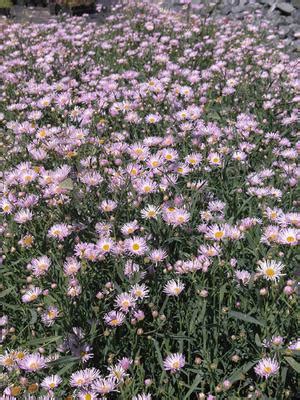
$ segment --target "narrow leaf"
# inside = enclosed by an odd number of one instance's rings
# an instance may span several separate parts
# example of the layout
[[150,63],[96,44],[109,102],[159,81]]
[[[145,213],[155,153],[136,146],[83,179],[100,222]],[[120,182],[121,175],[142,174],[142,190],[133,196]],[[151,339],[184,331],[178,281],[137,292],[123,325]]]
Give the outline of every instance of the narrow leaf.
[[2,298],[6,296],[10,293],[11,293],[14,288],[12,287],[9,288],[4,290],[0,292],[0,298]]
[[254,366],[256,362],[249,362],[245,364],[243,366],[232,374],[229,379],[230,382],[233,383],[241,379],[241,375],[245,374],[247,372]]
[[183,400],[191,399],[190,398],[190,396],[194,391],[195,390],[202,379],[202,377],[199,373],[195,378],[189,390],[185,396]]
[[300,373],[300,363],[299,363],[294,359],[291,357],[284,357],[288,364],[298,373]]
[[265,322],[260,321],[255,318],[252,317],[246,314],[244,314],[240,312],[231,311],[227,314],[231,317],[251,323],[256,324],[262,326],[266,326]]

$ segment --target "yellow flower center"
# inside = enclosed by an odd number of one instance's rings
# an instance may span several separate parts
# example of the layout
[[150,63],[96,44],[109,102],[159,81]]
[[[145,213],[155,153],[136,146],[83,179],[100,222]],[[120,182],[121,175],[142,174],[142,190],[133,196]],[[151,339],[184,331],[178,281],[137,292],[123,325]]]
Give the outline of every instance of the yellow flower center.
[[288,236],[286,239],[286,240],[288,243],[292,243],[296,241],[296,238],[293,236]]
[[12,366],[14,363],[13,359],[11,357],[7,357],[4,361],[4,365],[7,366]]
[[76,152],[74,151],[68,151],[66,155],[67,158],[71,158],[75,156],[76,156]]
[[111,321],[111,325],[116,326],[118,323],[119,322],[118,319],[114,319],[112,320]]
[[29,368],[33,370],[38,369],[39,366],[37,362],[33,362],[29,364]]
[[180,361],[174,361],[173,363],[173,367],[174,369],[178,369],[180,365],[179,362]]
[[220,159],[218,157],[214,157],[212,160],[213,163],[219,163]]
[[132,250],[138,251],[140,249],[140,245],[138,243],[134,243],[132,247],[134,249]]
[[24,179],[26,183],[27,182],[30,182],[32,180],[32,176],[30,175],[25,175]]
[[21,387],[17,386],[15,386],[11,388],[10,391],[12,396],[18,396],[21,392]]
[[110,249],[110,245],[108,244],[104,244],[102,248],[104,251],[108,251]]
[[173,158],[171,154],[168,154],[164,157],[168,160],[172,160],[172,158]]
[[53,382],[49,384],[49,386],[51,389],[55,388],[55,383]]
[[152,164],[153,167],[155,167],[159,166],[159,162],[157,161],[153,161]]
[[273,369],[269,366],[265,366],[267,367],[264,367],[264,371],[269,374],[272,370]]
[[268,238],[270,241],[275,241],[276,240],[278,235],[276,234],[270,234]]
[[23,240],[24,244],[29,246],[30,245],[33,243],[33,238],[30,236],[25,236]]
[[271,278],[275,276],[276,273],[275,272],[273,268],[268,268],[265,270],[265,274],[269,277]]
[[215,236],[216,239],[220,239],[224,236],[224,232],[222,231],[217,231],[214,236]]
[[145,186],[144,188],[144,192],[148,193],[149,191],[150,193],[151,187],[149,186]]
[[55,311],[51,310],[50,310],[47,315],[49,315],[47,316],[51,319],[55,318],[56,314]]
[[92,398],[91,394],[87,393],[87,395],[86,393],[84,399],[87,400],[92,400]]
[[4,212],[9,212],[11,208],[9,204],[7,204],[2,207],[2,208]]
[[45,130],[41,130],[39,133],[39,136],[42,138],[46,137],[46,131]]

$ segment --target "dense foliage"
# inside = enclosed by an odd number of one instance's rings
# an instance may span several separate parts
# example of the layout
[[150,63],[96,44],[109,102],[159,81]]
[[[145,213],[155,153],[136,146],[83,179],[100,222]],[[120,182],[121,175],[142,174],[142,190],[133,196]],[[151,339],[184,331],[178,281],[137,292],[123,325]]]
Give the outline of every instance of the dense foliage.
[[192,17],[188,25],[177,14],[167,13],[152,5],[132,3],[116,9],[103,25],[87,23],[84,17],[66,18],[43,25],[1,22],[1,79],[0,120],[2,145],[1,230],[3,237],[0,298],[4,313],[0,320],[2,328],[1,385],[4,399],[163,399],[276,399],[291,398],[296,394],[299,344],[297,337],[297,296],[295,286],[300,219],[296,191],[299,174],[297,132],[299,92],[299,63],[291,60],[264,21],[259,28],[250,17],[246,23]]

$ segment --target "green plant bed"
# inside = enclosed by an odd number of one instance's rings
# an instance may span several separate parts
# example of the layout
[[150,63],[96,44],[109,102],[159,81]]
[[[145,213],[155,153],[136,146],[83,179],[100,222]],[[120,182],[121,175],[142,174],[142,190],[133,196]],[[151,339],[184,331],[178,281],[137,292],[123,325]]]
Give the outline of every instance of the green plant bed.
[[6,9],[6,10],[11,8],[13,5],[11,1],[9,0],[0,0],[0,10],[5,9]]

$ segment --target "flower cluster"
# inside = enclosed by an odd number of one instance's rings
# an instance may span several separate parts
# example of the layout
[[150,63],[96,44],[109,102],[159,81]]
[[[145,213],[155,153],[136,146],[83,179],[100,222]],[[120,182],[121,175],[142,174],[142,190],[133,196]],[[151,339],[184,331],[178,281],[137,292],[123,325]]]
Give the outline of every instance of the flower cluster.
[[176,13],[166,12],[154,5],[130,1],[124,6],[117,5],[102,25],[80,17],[62,17],[45,24],[25,24],[1,21],[1,62],[0,135],[3,148],[0,204],[2,245],[1,250],[1,302],[4,310],[0,318],[2,353],[0,357],[2,398],[35,400],[70,399],[88,400],[101,399],[139,400],[189,398],[209,399],[260,398],[283,398],[296,395],[299,341],[297,334],[297,296],[295,272],[300,231],[300,218],[297,185],[299,178],[297,126],[299,119],[299,63],[284,53],[284,42],[277,41],[266,20],[257,26],[252,15],[245,15],[245,22],[191,16],[188,24]]

